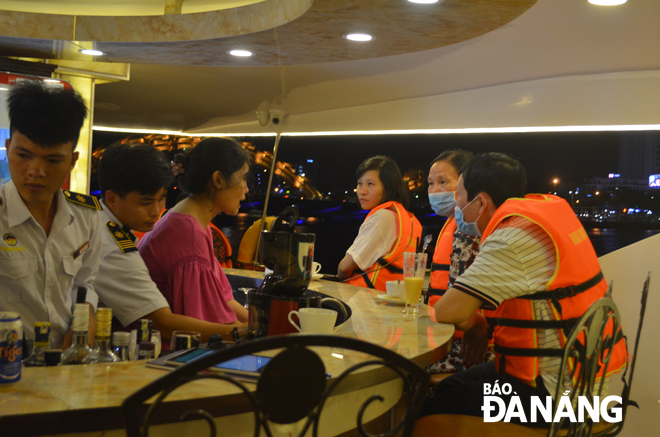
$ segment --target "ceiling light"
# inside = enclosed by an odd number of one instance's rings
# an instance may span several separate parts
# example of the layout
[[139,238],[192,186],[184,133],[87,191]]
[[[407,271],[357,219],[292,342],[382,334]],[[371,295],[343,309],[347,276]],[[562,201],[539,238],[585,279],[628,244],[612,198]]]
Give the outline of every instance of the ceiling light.
[[97,50],[89,49],[82,49],[78,51],[80,52],[80,53],[91,56],[103,56],[105,53],[101,51]]
[[239,57],[249,57],[253,55],[253,53],[249,51],[245,50],[232,50],[228,52],[231,55]]
[[436,3],[440,0],[407,0],[412,3],[423,4],[431,4]]
[[615,6],[623,4],[627,2],[627,0],[587,0],[592,4],[602,6]]
[[348,39],[352,41],[358,41],[363,42],[372,40],[372,36],[367,34],[362,34],[356,33],[354,34],[349,34],[345,36],[347,40]]

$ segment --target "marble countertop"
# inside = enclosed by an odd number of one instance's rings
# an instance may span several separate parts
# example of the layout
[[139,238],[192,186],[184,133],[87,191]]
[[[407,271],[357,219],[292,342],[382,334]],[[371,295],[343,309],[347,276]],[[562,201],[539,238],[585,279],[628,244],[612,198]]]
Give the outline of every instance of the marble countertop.
[[[22,380],[14,384],[0,385],[0,429],[10,429],[21,424],[23,432],[15,435],[36,435],[41,422],[47,420],[50,424],[42,423],[44,432],[57,433],[52,427],[52,417],[59,417],[63,430],[75,415],[99,410],[105,418],[94,426],[100,429],[112,429],[112,421],[116,421],[122,401],[133,392],[163,375],[163,371],[146,367],[143,361],[119,363],[53,367],[47,368],[23,368]],[[405,321],[401,312],[403,307],[382,303],[376,297],[380,292],[360,287],[326,281],[313,281],[309,288],[329,295],[347,303],[353,311],[352,317],[336,331],[336,335],[358,338],[390,349],[414,361],[421,366],[427,366],[446,355],[454,330],[453,325],[438,324],[429,316],[428,307],[420,305],[421,316],[413,321]],[[207,383],[192,383],[176,395],[171,401],[232,395],[234,388],[217,388]],[[320,354],[330,374],[340,374],[341,370],[365,358],[356,353],[334,354],[329,352]],[[260,277],[264,273],[241,270],[226,270],[227,274],[254,277]],[[61,416],[69,416],[66,421]]]

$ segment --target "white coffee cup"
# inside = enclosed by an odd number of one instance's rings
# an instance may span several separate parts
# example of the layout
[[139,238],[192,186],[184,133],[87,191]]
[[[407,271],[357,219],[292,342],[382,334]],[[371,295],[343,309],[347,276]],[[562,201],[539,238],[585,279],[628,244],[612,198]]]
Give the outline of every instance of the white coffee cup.
[[388,298],[401,299],[403,298],[404,290],[403,286],[404,286],[403,282],[397,281],[386,281],[386,290]]
[[315,274],[319,274],[321,269],[321,264],[317,262],[313,262],[312,265],[312,273]]
[[[329,334],[340,328],[338,327],[334,328],[337,316],[337,312],[332,310],[320,308],[302,308],[297,311],[291,311],[288,315],[289,322],[299,331],[304,333]],[[300,323],[299,327],[292,319],[293,314],[297,315]]]

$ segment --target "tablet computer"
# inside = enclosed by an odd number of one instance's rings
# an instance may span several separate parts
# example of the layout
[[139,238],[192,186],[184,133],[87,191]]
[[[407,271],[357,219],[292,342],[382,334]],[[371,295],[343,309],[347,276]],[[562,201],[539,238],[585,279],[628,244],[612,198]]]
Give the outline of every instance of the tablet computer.
[[[259,355],[248,355],[217,364],[207,370],[221,372],[235,375],[248,376],[253,378],[257,378],[271,359],[270,357]],[[214,352],[212,350],[197,348],[193,348],[181,354],[178,354],[165,361],[165,364],[175,366],[182,366],[203,356],[208,353]]]

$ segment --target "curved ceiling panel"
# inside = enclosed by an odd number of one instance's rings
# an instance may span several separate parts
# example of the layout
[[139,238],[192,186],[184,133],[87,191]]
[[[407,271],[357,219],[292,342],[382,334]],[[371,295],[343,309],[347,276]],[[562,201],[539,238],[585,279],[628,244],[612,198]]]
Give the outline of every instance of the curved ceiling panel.
[[228,9],[188,14],[155,15],[143,16],[98,16],[68,15],[5,11],[0,16],[0,35],[14,37],[50,40],[94,41],[99,43],[103,42],[108,49],[100,49],[111,54],[112,43],[121,42],[134,43],[135,52],[130,62],[135,61],[150,51],[149,43],[217,39],[263,31],[283,25],[302,16],[312,4],[312,0],[268,0],[260,2]]
[[[93,41],[95,48],[107,54],[102,60],[110,62],[221,66],[296,65],[370,59],[440,48],[478,37],[508,24],[528,10],[537,0],[445,0],[442,4],[428,5],[415,4],[402,0],[316,0],[309,8],[310,1],[268,0],[264,2],[230,10],[211,13],[150,17],[76,17],[75,30],[72,21],[65,25],[62,16],[5,12],[0,17],[0,34],[11,38],[0,38],[0,53],[12,56],[11,50],[19,50],[23,57],[67,59],[67,50],[54,49],[54,40]],[[346,40],[344,35],[355,32],[368,33],[375,37],[367,45]],[[237,60],[225,54],[236,47],[254,52],[253,57]]]

